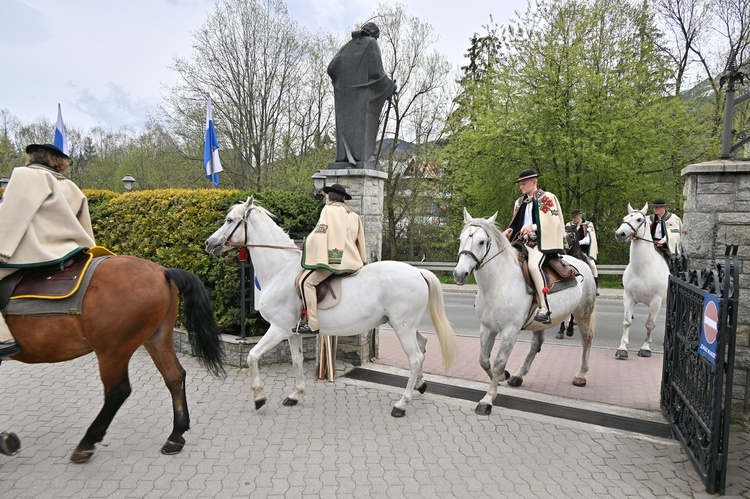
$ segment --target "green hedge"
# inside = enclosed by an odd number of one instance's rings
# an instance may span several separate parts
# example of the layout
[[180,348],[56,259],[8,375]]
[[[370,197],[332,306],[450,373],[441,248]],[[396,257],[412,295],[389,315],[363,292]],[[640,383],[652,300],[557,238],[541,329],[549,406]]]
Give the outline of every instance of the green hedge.
[[[119,194],[110,191],[84,190],[88,198],[97,244],[106,247],[117,254],[134,256],[154,261],[166,267],[178,267],[193,272],[201,278],[211,295],[216,319],[224,333],[240,334],[240,266],[234,250],[221,257],[210,256],[203,250],[205,240],[221,225],[228,210],[235,203],[246,200],[253,192],[215,189],[205,190],[167,189],[141,191]],[[306,235],[315,225],[321,207],[312,197],[287,192],[267,190],[255,196],[256,202],[274,213],[278,218],[277,222],[295,237]],[[268,325],[259,316],[249,316],[246,320],[248,335],[262,334]]]

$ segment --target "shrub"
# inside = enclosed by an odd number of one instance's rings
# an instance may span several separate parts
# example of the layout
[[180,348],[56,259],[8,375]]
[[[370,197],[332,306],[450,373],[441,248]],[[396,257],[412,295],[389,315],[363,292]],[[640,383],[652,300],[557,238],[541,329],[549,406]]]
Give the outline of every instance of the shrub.
[[[84,191],[89,199],[90,208],[97,244],[106,247],[117,254],[130,255],[150,260],[166,267],[179,267],[198,275],[210,293],[217,321],[223,333],[240,334],[240,265],[234,250],[219,259],[204,252],[204,242],[222,223],[227,212],[232,205],[247,198],[252,192],[220,189],[191,190],[181,189],[139,191],[119,194],[108,191]],[[265,191],[256,197],[258,203],[276,214],[280,225],[299,234],[308,234],[317,220],[319,206],[315,200],[303,195],[278,191]],[[246,327],[250,334],[263,334],[267,325],[259,316],[246,317]],[[252,310],[252,303],[248,303],[247,311]],[[248,288],[253,284],[248,280]]]

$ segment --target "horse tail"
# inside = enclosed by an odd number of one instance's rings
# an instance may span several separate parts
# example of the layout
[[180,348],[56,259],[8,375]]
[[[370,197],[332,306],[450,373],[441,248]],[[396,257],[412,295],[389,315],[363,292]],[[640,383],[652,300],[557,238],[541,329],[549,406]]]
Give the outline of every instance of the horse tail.
[[451,366],[457,355],[457,346],[455,340],[454,333],[445,313],[442,288],[439,279],[431,272],[420,268],[420,272],[427,283],[429,292],[428,303],[428,307],[432,321],[436,328],[438,337],[440,343],[443,362],[444,367],[447,369]]
[[209,294],[202,282],[195,274],[182,269],[170,268],[165,271],[166,280],[175,284],[182,298],[182,309],[188,334],[190,345],[200,364],[215,376],[222,377],[227,376],[223,365],[224,355],[219,334],[219,327],[215,320]]

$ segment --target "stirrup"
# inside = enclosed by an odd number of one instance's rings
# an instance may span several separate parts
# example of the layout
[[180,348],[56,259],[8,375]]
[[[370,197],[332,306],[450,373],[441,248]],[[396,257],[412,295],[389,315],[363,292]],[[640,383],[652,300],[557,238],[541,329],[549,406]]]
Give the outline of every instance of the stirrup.
[[548,311],[545,313],[538,311],[534,319],[534,321],[539,322],[545,324],[550,324],[551,322],[551,312]]

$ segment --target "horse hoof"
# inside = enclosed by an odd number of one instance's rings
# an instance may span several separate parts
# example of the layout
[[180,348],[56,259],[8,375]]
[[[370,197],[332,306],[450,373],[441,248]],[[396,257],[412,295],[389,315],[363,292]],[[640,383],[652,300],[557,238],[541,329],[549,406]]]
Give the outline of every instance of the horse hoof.
[[83,450],[77,447],[73,452],[70,457],[71,462],[78,464],[82,464],[88,462],[93,454],[94,454],[94,450]]
[[397,407],[393,407],[391,413],[392,417],[396,418],[400,418],[405,416],[406,412],[404,409],[401,409]]
[[490,415],[492,410],[492,405],[483,403],[479,403],[475,409],[475,413],[478,415]]
[[426,391],[427,387],[427,383],[425,382],[417,388],[417,390],[420,394],[424,394]]
[[641,357],[651,357],[651,351],[649,350],[644,349],[640,349],[638,353],[638,356]]
[[523,381],[523,379],[519,377],[513,376],[508,379],[507,384],[510,386],[514,387],[518,387],[522,385]]
[[563,332],[559,332],[556,336],[556,339],[564,339],[564,337]]
[[573,381],[573,385],[575,386],[582,387],[586,386],[588,380],[584,377],[576,376]]
[[569,328],[571,329],[566,330],[566,334],[568,337],[572,337],[574,333],[574,329],[573,328]]
[[179,453],[183,448],[185,444],[174,442],[168,440],[161,449],[161,453],[165,455],[174,455]]
[[503,379],[499,381],[504,381],[509,379],[510,377],[511,379],[511,375],[506,369],[503,374]]
[[624,359],[628,358],[628,354],[627,350],[619,349],[618,349],[615,354],[615,357],[619,359]]
[[20,440],[16,434],[11,432],[4,432],[0,434],[0,453],[5,455],[12,456],[18,453],[21,446],[20,444]]
[[264,396],[263,398],[257,399],[255,401],[255,409],[257,410],[264,406],[266,402],[266,398]]
[[[297,405],[298,401],[298,400],[288,397],[284,399],[285,400],[281,403],[285,406],[293,406]],[[257,409],[257,404],[256,407]]]

